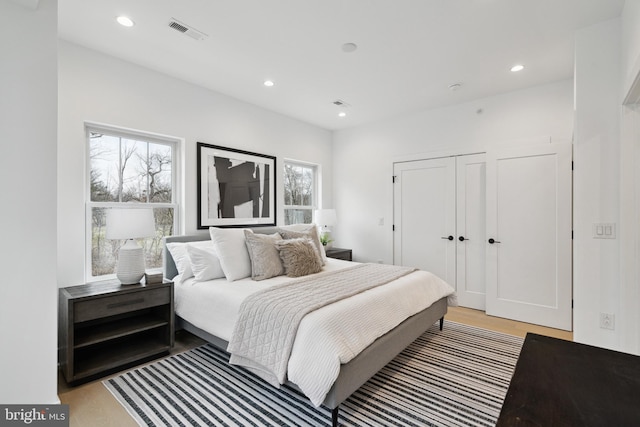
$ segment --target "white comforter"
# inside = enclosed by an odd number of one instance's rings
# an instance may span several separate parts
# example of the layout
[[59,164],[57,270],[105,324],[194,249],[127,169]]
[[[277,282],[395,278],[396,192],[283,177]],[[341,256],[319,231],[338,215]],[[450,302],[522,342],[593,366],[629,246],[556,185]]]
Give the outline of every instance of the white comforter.
[[[374,341],[407,318],[426,308],[439,299],[453,294],[453,287],[429,272],[417,271],[388,284],[374,288],[352,297],[324,307],[309,314],[300,323],[288,365],[288,380],[296,384],[316,406],[320,405],[339,374],[341,364],[348,362]],[[279,277],[257,282],[249,278],[233,282],[221,279],[205,282],[195,282],[191,278],[175,287],[176,314],[199,328],[229,342],[238,314],[238,310],[244,298],[254,292],[292,279],[285,276]],[[347,262],[328,258],[324,271],[345,268],[354,264]]]

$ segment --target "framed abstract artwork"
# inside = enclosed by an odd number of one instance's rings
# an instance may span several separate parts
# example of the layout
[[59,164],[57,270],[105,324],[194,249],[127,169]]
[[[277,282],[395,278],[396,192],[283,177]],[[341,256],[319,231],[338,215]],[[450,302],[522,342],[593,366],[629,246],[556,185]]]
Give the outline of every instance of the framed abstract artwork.
[[198,229],[204,229],[211,226],[220,227],[276,226],[275,189],[276,181],[275,177],[276,157],[197,142],[197,153]]

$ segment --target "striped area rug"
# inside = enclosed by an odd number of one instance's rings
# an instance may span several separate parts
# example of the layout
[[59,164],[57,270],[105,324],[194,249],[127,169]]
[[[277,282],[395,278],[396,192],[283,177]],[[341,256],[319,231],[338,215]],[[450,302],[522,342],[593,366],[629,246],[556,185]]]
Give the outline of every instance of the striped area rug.
[[[342,426],[495,426],[523,341],[520,338],[446,321],[444,331],[439,331],[437,324],[432,327],[341,405],[339,421]],[[331,411],[322,407],[316,408],[300,393],[287,387],[276,389],[240,368],[228,364],[228,354],[210,345],[206,345],[127,372],[103,383],[140,425],[161,426],[331,426]]]

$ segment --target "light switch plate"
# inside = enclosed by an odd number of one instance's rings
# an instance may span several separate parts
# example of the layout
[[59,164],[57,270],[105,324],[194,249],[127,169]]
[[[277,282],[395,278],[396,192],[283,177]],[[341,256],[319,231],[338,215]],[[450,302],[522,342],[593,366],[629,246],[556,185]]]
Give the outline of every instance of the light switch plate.
[[598,239],[616,239],[616,223],[593,223],[593,238]]

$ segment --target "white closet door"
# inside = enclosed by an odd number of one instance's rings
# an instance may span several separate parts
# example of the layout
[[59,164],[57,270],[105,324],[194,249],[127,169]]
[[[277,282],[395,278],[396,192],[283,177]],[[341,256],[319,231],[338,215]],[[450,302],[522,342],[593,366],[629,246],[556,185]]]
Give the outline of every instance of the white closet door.
[[455,258],[456,254],[455,209],[455,158],[446,158],[398,163],[394,164],[395,183],[394,188],[394,261],[396,265],[412,266],[434,273],[455,287],[456,279]]
[[486,253],[486,167],[484,154],[457,156],[457,181],[456,225],[457,235],[457,269],[456,280],[459,305],[485,311]]
[[549,144],[539,147],[508,149],[487,153],[487,237],[496,241],[492,244],[487,243],[487,314],[571,331],[572,323],[571,297],[572,293],[571,268],[571,146],[567,144]]

